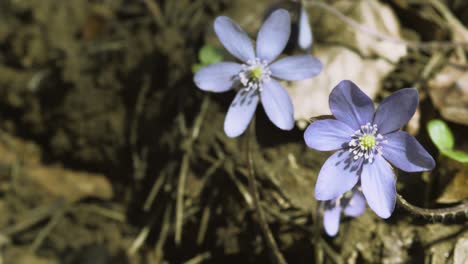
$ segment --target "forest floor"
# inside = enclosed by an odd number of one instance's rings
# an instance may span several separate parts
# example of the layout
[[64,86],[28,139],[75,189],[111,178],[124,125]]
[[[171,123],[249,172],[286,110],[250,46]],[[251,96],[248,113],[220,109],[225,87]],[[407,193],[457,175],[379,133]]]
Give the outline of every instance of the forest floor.
[[[271,263],[270,252],[262,237],[248,185],[246,136],[231,140],[223,132],[224,115],[235,93],[209,94],[198,90],[194,85],[192,67],[199,62],[198,51],[206,45],[222,48],[211,28],[215,17],[222,14],[230,16],[254,35],[269,9],[283,7],[297,15],[300,5],[291,1],[253,1],[170,0],[114,1],[8,0],[0,3],[0,216],[0,263],[38,264],[51,263]],[[297,110],[297,127],[286,133],[275,128],[261,110],[256,113],[256,136],[253,153],[262,207],[275,240],[289,263],[466,263],[468,259],[468,233],[467,214],[444,219],[418,217],[397,206],[392,218],[383,220],[369,209],[360,217],[343,219],[337,237],[329,238],[321,227],[321,208],[312,195],[320,166],[330,154],[308,149],[303,140],[303,127],[311,117],[327,114],[328,106],[322,103],[339,79],[354,78],[377,102],[402,87],[417,87],[420,93],[420,106],[407,128],[436,159],[436,170],[424,173],[398,173],[398,192],[410,202],[420,207],[441,208],[467,202],[468,166],[441,154],[427,134],[427,123],[434,118],[445,120],[453,132],[457,150],[468,152],[468,83],[466,55],[468,47],[453,43],[468,42],[468,4],[464,1],[449,0],[445,1],[343,1],[325,1],[351,20],[372,29],[370,33],[339,19],[335,14],[312,4],[307,6],[314,34],[312,54],[322,60],[328,73],[310,82],[286,83]],[[299,52],[293,39],[285,51],[291,54]]]

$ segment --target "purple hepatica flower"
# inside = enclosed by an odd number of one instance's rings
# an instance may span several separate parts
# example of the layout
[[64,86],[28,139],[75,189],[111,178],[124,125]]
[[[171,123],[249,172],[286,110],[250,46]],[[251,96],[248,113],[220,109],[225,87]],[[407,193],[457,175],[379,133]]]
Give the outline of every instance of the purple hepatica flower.
[[329,236],[335,236],[338,232],[341,215],[342,211],[346,216],[356,217],[364,213],[366,207],[366,203],[365,199],[360,190],[356,187],[351,191],[346,193],[333,200],[325,201],[324,204],[324,211],[323,220],[324,228],[326,232]]
[[214,27],[216,34],[224,46],[232,55],[241,60],[243,64],[231,62],[221,62],[204,67],[195,74],[194,81],[201,90],[215,92],[224,92],[236,87],[240,88],[229,109],[226,116],[224,126],[225,133],[230,137],[237,137],[245,131],[254,113],[260,98],[267,116],[279,129],[288,130],[292,129],[294,125],[293,106],[289,95],[279,82],[271,77],[275,77],[285,80],[300,80],[310,78],[318,74],[322,68],[320,61],[310,55],[300,55],[283,58],[275,62],[272,61],[278,57],[285,47],[288,41],[290,33],[290,17],[288,12],[282,8],[271,14],[262,26],[258,34],[255,52],[250,39],[240,26],[229,18],[224,16],[219,17],[215,20]]
[[304,138],[307,145],[311,148],[323,151],[339,150],[325,162],[319,173],[315,190],[315,197],[319,200],[332,200],[354,187],[360,178],[363,193],[371,209],[379,216],[388,219],[394,210],[396,197],[396,185],[394,173],[388,161],[402,170],[409,172],[424,171],[434,169],[435,161],[414,137],[405,132],[398,130],[408,122],[415,112],[418,102],[418,94],[416,89],[412,88],[401,89],[382,101],[375,114],[372,100],[350,81],[342,81],[332,91],[329,100],[330,109],[336,120],[322,120],[312,123],[305,131]]

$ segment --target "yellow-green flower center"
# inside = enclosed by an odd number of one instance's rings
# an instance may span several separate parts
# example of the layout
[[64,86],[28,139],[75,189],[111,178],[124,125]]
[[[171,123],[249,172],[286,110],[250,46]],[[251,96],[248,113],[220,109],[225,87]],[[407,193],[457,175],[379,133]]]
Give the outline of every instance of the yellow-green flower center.
[[263,73],[263,69],[260,67],[254,67],[254,68],[250,70],[250,72],[251,78],[252,78],[257,81],[262,77]]
[[376,144],[376,138],[374,137],[375,136],[370,134],[366,134],[362,136],[360,140],[361,144],[366,148],[371,148],[375,146]]

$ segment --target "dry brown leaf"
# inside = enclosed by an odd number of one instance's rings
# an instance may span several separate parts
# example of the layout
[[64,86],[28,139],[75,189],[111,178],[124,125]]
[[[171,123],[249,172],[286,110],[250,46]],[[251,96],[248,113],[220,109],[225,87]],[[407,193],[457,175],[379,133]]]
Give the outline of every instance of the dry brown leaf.
[[70,202],[74,202],[86,197],[100,198],[106,200],[111,199],[113,195],[112,187],[106,177],[103,175],[93,173],[72,171],[68,169],[65,169],[59,166],[38,166],[26,167],[29,176],[51,194],[58,197],[62,197]]
[[468,166],[461,165],[461,168],[454,176],[444,190],[441,196],[437,200],[438,203],[454,203],[462,201],[464,199],[468,198]]
[[466,234],[465,237],[459,238],[454,249],[454,264],[464,264],[468,263],[468,238]]
[[444,118],[453,122],[461,124],[468,125],[468,72],[449,65],[445,67],[429,81],[428,86],[430,96],[434,105],[440,112]]
[[[308,10],[312,17],[320,17],[320,21],[314,23],[314,28],[321,27],[320,31],[329,33],[315,45],[314,55],[318,57],[324,65],[322,73],[312,79],[286,84],[294,105],[296,120],[306,120],[313,116],[326,115],[330,114],[328,103],[329,94],[336,84],[345,79],[352,80],[368,95],[373,98],[379,91],[383,78],[396,67],[388,61],[396,62],[407,53],[404,45],[376,39],[361,31],[357,31],[331,14],[317,8]],[[377,1],[363,1],[334,1],[334,6],[366,27],[384,34],[400,38],[400,26],[391,8]],[[327,43],[340,43],[343,45],[321,45],[320,41]]]
[[[101,174],[85,172],[80,172],[69,169],[65,169],[58,165],[46,165],[41,162],[41,155],[38,146],[32,143],[28,143],[18,139],[4,135],[4,139],[0,145],[0,159],[3,164],[20,166],[21,174],[35,182],[46,191],[53,196],[61,197],[70,203],[88,197],[98,198],[107,200],[113,198],[113,192],[111,184],[105,176]],[[7,146],[4,142],[8,142]]]

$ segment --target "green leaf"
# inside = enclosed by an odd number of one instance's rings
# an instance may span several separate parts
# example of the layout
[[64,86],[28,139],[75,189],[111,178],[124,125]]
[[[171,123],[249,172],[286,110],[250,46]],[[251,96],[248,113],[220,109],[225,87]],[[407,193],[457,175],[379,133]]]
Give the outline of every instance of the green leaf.
[[438,119],[433,119],[428,123],[427,128],[430,137],[433,142],[442,153],[445,150],[452,150],[454,145],[454,138],[452,133],[450,129],[447,124],[443,121]]
[[223,57],[220,51],[212,46],[206,45],[202,47],[199,52],[199,59],[202,65],[206,65],[219,62],[222,61]]
[[193,65],[192,66],[192,72],[195,73],[203,67],[203,65],[201,64],[195,64]]
[[468,164],[468,153],[462,152],[464,151],[452,150],[442,150],[441,153],[446,156],[452,159],[462,163]]

